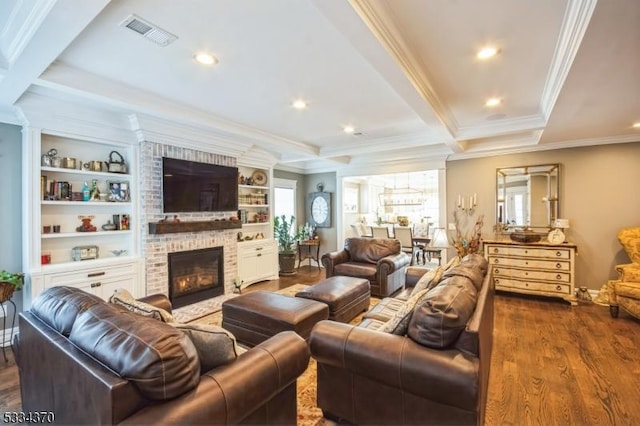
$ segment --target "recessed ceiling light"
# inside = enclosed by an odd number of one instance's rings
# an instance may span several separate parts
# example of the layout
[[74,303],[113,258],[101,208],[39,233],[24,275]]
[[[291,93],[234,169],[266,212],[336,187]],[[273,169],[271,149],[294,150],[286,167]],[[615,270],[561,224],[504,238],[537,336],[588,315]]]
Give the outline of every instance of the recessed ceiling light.
[[640,128],[640,122],[636,122],[631,126],[634,128]]
[[301,110],[306,108],[308,103],[303,100],[299,99],[293,102],[292,105],[295,109],[297,109]]
[[478,51],[476,57],[481,60],[485,60],[493,57],[499,53],[499,49],[495,47],[491,46],[487,46]]
[[348,125],[344,127],[343,130],[345,133],[352,134],[355,132],[355,128],[353,126],[349,125]]
[[495,107],[501,104],[501,99],[496,97],[492,97],[494,98],[490,98],[485,102],[485,106],[490,107]]
[[196,53],[194,56],[195,61],[203,65],[208,65],[208,66],[217,64],[218,61],[216,57],[210,54],[203,52],[199,52],[201,53]]

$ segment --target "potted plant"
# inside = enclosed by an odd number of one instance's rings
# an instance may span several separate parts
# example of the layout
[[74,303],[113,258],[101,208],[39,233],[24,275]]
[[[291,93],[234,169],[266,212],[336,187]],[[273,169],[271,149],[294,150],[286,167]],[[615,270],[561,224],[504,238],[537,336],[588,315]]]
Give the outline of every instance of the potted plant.
[[0,304],[12,298],[14,290],[21,290],[24,283],[24,273],[14,273],[3,270],[0,273]]
[[295,259],[296,255],[294,249],[295,244],[301,237],[300,232],[295,229],[294,225],[295,217],[291,215],[288,220],[284,214],[279,217],[275,215],[274,220],[274,235],[278,243],[279,261],[280,274],[285,275],[290,275],[295,274]]

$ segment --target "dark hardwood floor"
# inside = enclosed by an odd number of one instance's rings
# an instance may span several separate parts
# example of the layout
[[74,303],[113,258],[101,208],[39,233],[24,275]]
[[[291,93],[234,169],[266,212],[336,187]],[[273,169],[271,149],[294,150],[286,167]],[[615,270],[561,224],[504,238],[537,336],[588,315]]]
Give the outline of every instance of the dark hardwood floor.
[[[608,308],[590,303],[571,307],[566,302],[549,299],[531,298],[501,293],[495,298],[495,324],[493,353],[485,425],[640,425],[640,322],[621,312],[618,320],[609,317]],[[17,370],[10,349],[6,347],[10,360],[6,364],[0,358],[0,412],[20,410],[20,396]],[[315,267],[302,267],[296,275],[251,285],[243,291],[267,290],[274,291],[297,283],[312,284],[324,278],[324,272]]]

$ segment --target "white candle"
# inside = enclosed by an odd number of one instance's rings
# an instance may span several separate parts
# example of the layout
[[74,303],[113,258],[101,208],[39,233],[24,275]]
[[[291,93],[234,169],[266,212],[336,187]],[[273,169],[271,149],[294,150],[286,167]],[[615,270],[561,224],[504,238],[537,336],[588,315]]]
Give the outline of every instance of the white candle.
[[464,198],[462,198],[461,201],[461,208],[463,211],[465,207],[464,206]]
[[477,193],[474,193],[473,198],[473,205],[476,206],[477,204]]
[[459,193],[458,197],[457,206],[460,207],[461,207],[462,203],[461,200],[461,196]]

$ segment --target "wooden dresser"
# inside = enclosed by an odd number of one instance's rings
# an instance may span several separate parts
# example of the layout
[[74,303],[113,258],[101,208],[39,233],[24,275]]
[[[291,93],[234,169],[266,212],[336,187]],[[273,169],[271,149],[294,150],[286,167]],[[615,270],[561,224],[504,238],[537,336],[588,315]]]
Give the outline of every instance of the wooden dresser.
[[529,243],[519,243],[508,240],[497,240],[495,241],[484,241],[484,251],[492,270],[492,277],[496,290],[550,297],[556,297],[564,299],[574,305],[578,304],[575,293],[575,262],[577,251],[577,246],[571,243],[553,244],[547,242]]

